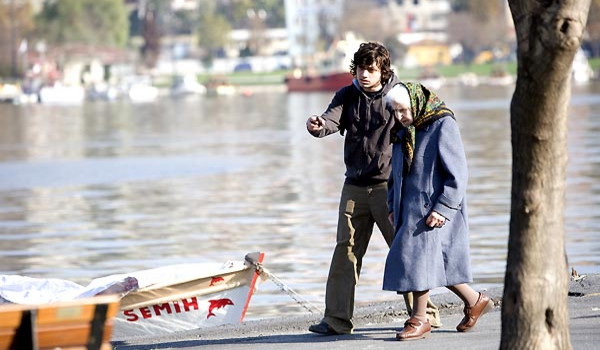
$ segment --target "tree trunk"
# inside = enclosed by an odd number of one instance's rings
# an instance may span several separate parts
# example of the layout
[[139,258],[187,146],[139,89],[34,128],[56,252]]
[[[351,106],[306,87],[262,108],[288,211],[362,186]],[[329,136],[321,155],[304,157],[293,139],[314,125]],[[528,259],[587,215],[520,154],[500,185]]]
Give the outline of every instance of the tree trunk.
[[574,56],[580,45],[591,0],[508,0],[517,33],[518,73],[516,87],[511,104],[511,121],[513,156],[510,232],[502,309],[502,322],[501,349],[571,349],[568,322],[568,286],[569,278],[564,239],[564,208],[567,154],[567,111],[571,93],[571,67]]

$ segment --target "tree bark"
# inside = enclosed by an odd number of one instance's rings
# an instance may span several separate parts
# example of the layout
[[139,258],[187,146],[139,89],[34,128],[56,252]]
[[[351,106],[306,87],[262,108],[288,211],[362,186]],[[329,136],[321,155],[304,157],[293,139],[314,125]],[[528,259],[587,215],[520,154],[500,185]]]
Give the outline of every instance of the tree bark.
[[510,232],[502,309],[502,331],[500,349],[571,349],[568,322],[568,286],[569,278],[564,239],[564,208],[567,154],[567,110],[571,94],[571,68],[574,55],[580,46],[591,0],[508,0],[517,33],[518,69],[516,88],[511,101],[511,125],[513,154]]

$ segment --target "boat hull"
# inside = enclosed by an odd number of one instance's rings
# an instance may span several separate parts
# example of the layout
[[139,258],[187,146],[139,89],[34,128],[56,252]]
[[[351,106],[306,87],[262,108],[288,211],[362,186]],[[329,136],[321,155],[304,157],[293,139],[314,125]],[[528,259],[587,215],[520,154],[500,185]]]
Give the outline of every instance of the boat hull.
[[336,73],[317,75],[307,75],[299,77],[286,77],[285,82],[289,92],[300,92],[323,91],[336,91],[352,83],[353,76],[347,72],[339,72],[341,73]]
[[102,295],[119,295],[119,310],[112,324],[112,340],[123,340],[138,336],[167,334],[173,332],[242,322],[261,273],[264,253],[255,252],[247,254],[243,260],[223,263],[191,263],[172,265],[97,278],[85,286],[66,280],[37,278],[15,275],[0,275],[0,304],[25,304],[30,305],[61,302],[65,302]]
[[[136,336],[163,334],[194,329],[242,322],[258,280],[259,273],[255,265],[262,263],[265,254],[259,253],[247,254],[244,265],[233,265],[221,269],[203,277],[190,279],[182,278],[181,268],[175,267],[177,271],[164,269],[158,273],[168,276],[170,272],[178,274],[179,281],[174,283],[169,282],[159,285],[153,285],[139,289],[128,294],[121,299],[119,312],[115,320],[112,339],[121,340]],[[156,269],[146,273],[153,276],[157,273]],[[134,276],[143,282],[144,275]],[[193,271],[195,266],[187,266]]]

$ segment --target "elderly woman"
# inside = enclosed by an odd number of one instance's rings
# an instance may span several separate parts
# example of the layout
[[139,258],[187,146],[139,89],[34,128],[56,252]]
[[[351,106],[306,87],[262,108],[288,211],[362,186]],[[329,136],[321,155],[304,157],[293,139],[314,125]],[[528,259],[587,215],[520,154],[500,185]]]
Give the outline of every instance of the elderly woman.
[[478,318],[494,306],[489,297],[472,289],[467,283],[472,281],[470,266],[468,230],[466,206],[466,189],[468,177],[467,163],[460,134],[453,112],[432,92],[419,83],[397,84],[386,96],[399,125],[393,132],[392,172],[390,176],[388,199],[390,218],[396,233],[386,261],[383,289],[401,293],[414,292],[414,305],[410,318],[406,321],[403,329],[395,335],[398,340],[422,339],[431,332],[431,325],[427,322],[426,309],[430,289],[445,286],[457,295],[465,304],[464,317],[457,327],[458,332],[468,331],[474,326]]

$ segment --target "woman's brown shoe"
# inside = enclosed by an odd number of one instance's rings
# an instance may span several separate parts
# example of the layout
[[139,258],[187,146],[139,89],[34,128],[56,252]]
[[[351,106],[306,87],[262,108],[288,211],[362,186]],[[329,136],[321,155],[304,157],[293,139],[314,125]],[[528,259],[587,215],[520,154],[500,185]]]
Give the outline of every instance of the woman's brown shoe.
[[417,319],[418,318],[411,317],[406,321],[402,330],[396,333],[396,339],[401,341],[408,340],[413,340],[425,338],[426,336],[430,334],[431,326],[429,322],[424,322]]
[[479,297],[475,305],[471,307],[465,305],[464,310],[464,317],[456,328],[458,332],[464,332],[468,331],[474,327],[480,316],[484,314],[493,309],[494,305],[493,301],[486,295],[482,293],[479,293]]

